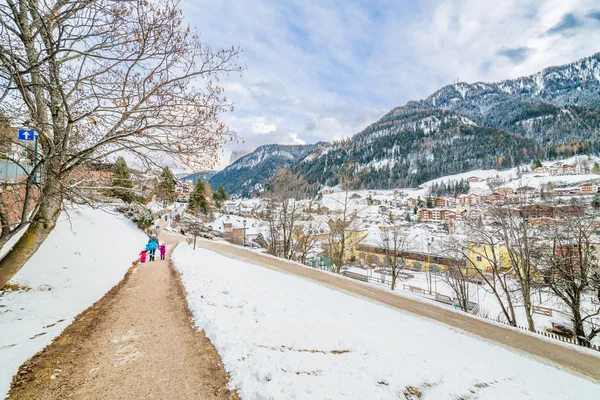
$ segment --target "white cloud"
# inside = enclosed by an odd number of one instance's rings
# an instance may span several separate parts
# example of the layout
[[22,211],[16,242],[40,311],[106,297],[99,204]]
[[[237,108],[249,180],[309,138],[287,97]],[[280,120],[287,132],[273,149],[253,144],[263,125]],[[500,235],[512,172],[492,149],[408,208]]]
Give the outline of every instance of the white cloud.
[[267,134],[267,133],[275,131],[277,128],[275,124],[266,124],[261,122],[257,122],[252,125],[252,131],[257,134]]
[[[226,96],[235,103],[235,113],[226,115],[224,121],[239,133],[241,140],[231,148],[249,150],[266,143],[288,143],[292,139],[309,143],[351,136],[360,131],[391,109],[412,100],[423,98],[457,78],[463,81],[495,81],[530,74],[549,66],[570,62],[600,50],[600,23],[586,16],[590,9],[599,8],[597,0],[423,0],[373,1],[359,2],[304,0],[276,1],[224,0],[216,2],[205,0],[184,0],[184,11],[190,22],[201,29],[201,37],[213,47],[239,45],[243,50],[241,61],[248,67],[242,77],[234,76],[224,83]],[[567,33],[544,34],[563,20],[568,13],[581,23]]]

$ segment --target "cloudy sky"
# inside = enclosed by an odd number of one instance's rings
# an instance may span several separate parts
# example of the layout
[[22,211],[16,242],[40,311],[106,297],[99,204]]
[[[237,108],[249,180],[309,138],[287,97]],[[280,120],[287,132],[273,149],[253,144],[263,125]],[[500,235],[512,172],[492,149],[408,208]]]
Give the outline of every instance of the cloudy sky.
[[222,154],[225,165],[231,150],[251,151],[260,144],[274,143],[291,144],[333,140],[353,135],[393,108],[412,100],[426,97],[440,87],[457,79],[468,82],[501,80],[534,73],[548,66],[566,63],[600,52],[600,2],[595,0],[420,0],[183,0],[182,6],[188,22],[199,30],[204,41],[215,47],[241,46],[243,52],[240,60],[247,68],[241,77],[235,76],[223,83],[229,100],[235,102],[235,112],[224,117],[225,122],[239,134],[240,140]]

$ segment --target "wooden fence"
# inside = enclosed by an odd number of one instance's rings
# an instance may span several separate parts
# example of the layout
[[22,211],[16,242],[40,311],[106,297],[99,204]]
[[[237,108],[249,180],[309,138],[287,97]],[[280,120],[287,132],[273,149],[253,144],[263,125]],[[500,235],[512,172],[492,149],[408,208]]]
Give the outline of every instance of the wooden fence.
[[[536,330],[535,332],[529,331],[528,327],[518,326],[513,327],[541,335],[549,338],[568,343],[591,349],[596,351],[600,351],[600,346],[591,344],[580,344],[576,338],[563,336],[562,335],[554,334],[549,332]],[[506,322],[499,319],[494,319],[486,318],[505,325],[512,326]]]

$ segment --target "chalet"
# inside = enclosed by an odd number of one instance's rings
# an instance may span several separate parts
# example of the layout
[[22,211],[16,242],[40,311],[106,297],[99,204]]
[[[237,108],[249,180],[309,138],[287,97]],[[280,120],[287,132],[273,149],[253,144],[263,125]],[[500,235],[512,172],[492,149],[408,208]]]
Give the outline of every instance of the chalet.
[[230,222],[224,222],[223,225],[223,232],[226,233],[232,233],[233,231],[233,224]]
[[353,193],[350,197],[350,199],[354,200],[357,199],[361,199],[362,197],[357,193]]
[[562,166],[562,175],[577,175],[578,171],[577,172],[577,167],[578,166],[574,165],[567,164]]
[[467,182],[472,183],[480,182],[480,178],[475,176],[470,176],[472,177],[467,178]]
[[466,216],[467,220],[472,221],[477,221],[483,217],[483,214],[481,210],[470,210],[467,214]]
[[[401,256],[405,264],[409,269],[421,271],[438,271],[443,272],[447,271],[449,267],[462,267],[466,265],[466,260],[458,258],[453,258],[434,254],[430,254],[412,251],[402,251]],[[382,266],[387,264],[388,260],[385,249],[379,245],[358,244],[353,255],[359,259],[363,263]]]
[[330,209],[328,207],[321,205],[318,208],[318,213],[321,214],[328,214],[330,213]]
[[516,192],[515,190],[509,187],[502,187],[498,188],[497,192],[504,194],[506,196],[510,195],[514,195]]
[[534,169],[533,172],[537,174],[546,174],[550,172],[550,168],[542,166]]
[[480,196],[477,194],[472,193],[472,194],[467,195],[466,199],[466,203],[469,205],[476,205],[480,203]]
[[598,192],[598,187],[592,183],[584,183],[580,185],[580,192],[582,195],[586,195],[593,194]]
[[498,192],[494,192],[487,196],[487,201],[491,202],[495,202],[499,201],[504,200],[506,196],[502,193]]
[[537,191],[537,189],[533,187],[529,186],[522,186],[516,189],[516,193],[522,198],[532,198],[536,195]]
[[567,196],[571,194],[571,189],[569,188],[560,188],[554,190],[555,195],[558,196],[562,197],[563,196]]
[[578,173],[578,168],[576,165],[557,163],[555,163],[550,169],[550,174],[555,176],[566,175],[577,175]]
[[505,201],[506,204],[519,204],[521,201],[521,197],[517,195],[509,195],[511,196],[506,196]]
[[226,201],[224,202],[223,203],[223,208],[226,214],[231,214],[239,212],[239,207],[237,203],[233,201]]
[[536,190],[536,188],[529,186],[522,186],[516,189],[516,193],[521,194],[527,194],[534,193]]
[[453,214],[455,219],[456,213],[449,210],[433,208],[420,208],[419,211],[419,218],[421,222],[425,222],[440,223],[444,221],[448,220],[451,213]]
[[411,208],[415,208],[413,207],[417,206],[418,200],[414,198],[408,198],[407,201],[407,205]]
[[447,207],[449,206],[448,202],[449,201],[444,198],[440,198],[442,197],[436,199],[436,206],[439,207]]

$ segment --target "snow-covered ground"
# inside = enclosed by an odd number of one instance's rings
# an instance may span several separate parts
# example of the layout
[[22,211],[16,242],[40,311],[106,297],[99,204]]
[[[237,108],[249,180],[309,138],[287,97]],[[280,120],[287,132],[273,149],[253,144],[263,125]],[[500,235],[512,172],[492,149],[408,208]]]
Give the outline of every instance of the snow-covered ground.
[[70,324],[75,316],[95,302],[120,281],[146,242],[146,236],[130,221],[102,210],[79,207],[70,209],[61,215],[56,227],[37,252],[9,283],[30,288],[26,291],[6,292],[0,295],[0,398],[4,398],[9,389],[11,380],[21,364],[46,346]]
[[204,330],[218,351],[231,378],[230,386],[237,389],[242,399],[388,399],[392,398],[427,399],[585,399],[600,398],[600,386],[591,382],[440,324],[339,292],[300,278],[234,260],[204,249],[194,249],[182,243],[174,252],[173,259],[180,272],[197,327]]
[[[433,296],[416,294],[403,289],[404,285],[420,288],[454,298],[457,296],[445,280],[445,276],[432,274],[430,284],[427,272],[418,272],[407,270],[402,272],[412,277],[405,279],[398,279],[395,291],[404,295],[417,296],[423,299],[428,299],[434,304],[441,307],[446,307],[442,303],[435,301]],[[531,297],[534,305],[550,308],[553,310],[553,315],[549,316],[538,314],[533,315],[534,322],[537,330],[543,331],[552,326],[552,321],[567,326],[571,326],[568,308],[555,296],[547,292],[537,292]],[[476,303],[479,308],[477,315],[493,320],[506,320],[497,299],[485,284],[479,285],[472,283],[468,283],[469,293],[469,301]],[[391,275],[355,267],[348,267],[347,271],[357,274],[368,276],[370,284],[390,289],[391,283]],[[525,310],[521,301],[514,300],[516,319],[519,326],[527,327],[527,320]],[[589,310],[597,309],[597,302],[587,297]],[[593,344],[600,345],[600,337],[596,337],[592,340]],[[592,318],[591,321],[596,324],[600,323],[600,318]],[[587,312],[592,315],[592,310]],[[515,288],[518,283],[514,282]]]

